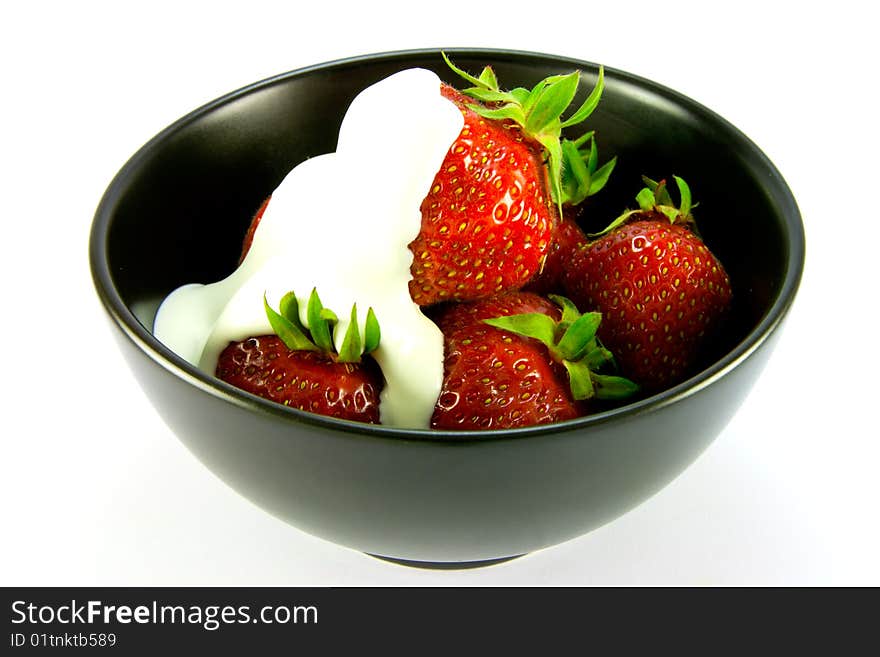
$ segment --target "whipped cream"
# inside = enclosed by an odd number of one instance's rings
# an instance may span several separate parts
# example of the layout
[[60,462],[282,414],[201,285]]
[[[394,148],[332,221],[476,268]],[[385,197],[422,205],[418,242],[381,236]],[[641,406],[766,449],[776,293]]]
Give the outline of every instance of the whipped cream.
[[340,316],[333,335],[337,348],[341,345],[355,301],[362,336],[368,307],[373,308],[381,328],[381,343],[373,355],[386,378],[380,408],[382,424],[411,428],[427,428],[443,379],[443,335],[410,298],[408,287],[412,254],[408,247],[421,228],[420,206],[451,145],[464,125],[458,108],[440,95],[440,79],[428,70],[410,69],[395,74],[362,91],[353,101],[342,122],[336,152],[311,158],[294,168],[274,191],[244,261],[232,275],[214,284],[186,284],[170,294],[160,306],[153,329],[156,337],[184,359],[213,375],[220,353],[230,342],[273,332],[263,308],[263,294],[274,309],[289,290],[296,292],[303,321],[310,291],[316,287],[324,305]]

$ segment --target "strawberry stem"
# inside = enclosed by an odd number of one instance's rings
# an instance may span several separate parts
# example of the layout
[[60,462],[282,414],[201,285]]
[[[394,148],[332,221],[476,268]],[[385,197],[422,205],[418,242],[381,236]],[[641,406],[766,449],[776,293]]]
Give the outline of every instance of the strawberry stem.
[[551,300],[561,307],[561,317],[558,321],[543,313],[526,313],[482,320],[489,325],[525,337],[536,339],[547,347],[552,358],[563,365],[568,373],[570,389],[574,399],[583,400],[595,397],[601,399],[623,399],[636,393],[639,387],[627,378],[597,373],[602,368],[615,365],[611,352],[601,345],[595,334],[602,320],[599,312],[581,314],[572,301],[559,295],[550,295]]
[[363,353],[369,353],[375,350],[379,345],[381,338],[381,332],[380,327],[372,307],[368,308],[365,325],[364,346]]
[[673,174],[679,193],[680,203],[676,205],[670,194],[665,180],[655,181],[646,176],[642,176],[645,187],[641,188],[635,197],[639,208],[626,210],[601,231],[589,234],[591,238],[601,237],[627,222],[632,216],[647,213],[659,213],[663,215],[672,223],[688,224],[695,231],[695,223],[691,211],[697,204],[693,203],[690,188],[683,178]]
[[342,344],[339,349],[338,357],[338,362],[355,362],[359,360],[362,345],[357,321],[357,307],[355,302],[352,307],[351,311],[350,322],[345,333]]
[[313,289],[306,307],[306,326],[301,322],[299,311],[299,303],[295,293],[291,291],[284,295],[279,303],[279,311],[272,310],[264,293],[263,302],[266,315],[273,330],[292,351],[320,351],[334,356],[336,362],[360,362],[361,356],[371,352],[378,348],[381,337],[381,331],[373,309],[368,308],[362,340],[359,328],[356,303],[351,307],[349,323],[338,352],[336,351],[332,336],[332,329],[338,322],[338,317],[333,311],[323,306],[318,295],[317,290]]
[[[536,84],[532,89],[516,88],[510,91],[501,90],[492,68],[487,65],[478,78],[454,65],[445,53],[440,53],[452,71],[474,86],[461,91],[474,99],[492,105],[475,104],[467,106],[482,117],[495,120],[510,120],[519,125],[525,135],[543,146],[549,172],[551,198],[556,204],[561,218],[563,204],[576,205],[603,188],[616,163],[616,157],[600,167],[593,131],[573,141],[560,137],[563,129],[584,122],[598,106],[604,87],[604,67],[600,66],[596,85],[582,104],[567,119],[562,120],[561,115],[571,104],[579,88],[580,71],[547,77]],[[585,151],[580,149],[589,139],[590,147]]]
[[[300,320],[298,299],[292,291],[284,295],[280,301],[279,306],[279,310],[282,316],[288,320],[301,333],[305,333],[307,329],[302,324]],[[264,304],[266,303],[264,294]]]
[[[319,351],[319,347],[306,336],[298,318],[292,320],[288,315],[289,303],[285,308],[282,303],[282,313],[277,312],[269,306],[265,293],[263,298],[264,308],[273,331],[279,336],[288,348],[292,350]],[[292,307],[296,308],[295,299]]]
[[307,306],[307,319],[310,332],[315,343],[323,351],[330,353],[334,352],[334,347],[331,335],[331,327],[336,323],[337,319],[335,315],[329,314],[325,311],[317,292],[316,288],[313,288]]

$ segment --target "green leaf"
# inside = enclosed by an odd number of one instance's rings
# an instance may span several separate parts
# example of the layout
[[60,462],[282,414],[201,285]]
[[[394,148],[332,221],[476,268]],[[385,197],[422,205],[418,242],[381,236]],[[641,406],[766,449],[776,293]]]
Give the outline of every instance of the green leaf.
[[520,103],[523,109],[524,115],[528,115],[537,102],[546,87],[548,83],[548,79],[543,79],[534,86]]
[[569,376],[569,383],[573,398],[576,400],[583,400],[588,399],[594,396],[593,375],[585,363],[578,361],[563,360],[563,364],[567,371]]
[[639,386],[632,381],[624,377],[608,375],[603,375],[592,373],[592,379],[595,389],[596,397],[600,399],[611,400],[618,400],[627,398],[635,394],[639,390]]
[[607,365],[616,365],[613,355],[608,349],[599,345],[596,339],[590,346],[581,360],[585,362],[591,370],[598,370]]
[[655,196],[653,192],[650,188],[642,188],[636,196],[636,200],[643,211],[650,211],[654,209],[656,203],[655,200]]
[[656,207],[656,209],[663,213],[667,217],[671,223],[675,223],[676,219],[679,217],[680,213],[678,209],[674,207],[664,205]]
[[491,66],[486,66],[483,70],[479,78],[479,79],[488,89],[497,90],[499,89],[498,82],[494,72]]
[[442,57],[451,70],[464,79],[478,87],[483,86],[483,82],[479,79],[471,75],[470,74],[454,65],[445,53],[446,52],[441,52]]
[[538,141],[547,149],[548,155],[548,166],[552,200],[557,203],[558,212],[560,217],[562,217],[562,192],[561,187],[563,154],[561,144],[557,135],[552,135],[546,134],[537,136]]
[[467,107],[479,115],[485,118],[496,120],[512,120],[522,126],[526,120],[521,107],[517,105],[509,103],[501,107],[492,109],[476,105],[470,105]]
[[650,189],[652,193],[656,190],[659,185],[659,183],[644,175],[641,176],[641,177],[645,185]]
[[602,189],[608,181],[611,173],[613,171],[617,161],[617,156],[615,156],[593,173],[590,186],[589,195],[593,195]]
[[365,354],[372,352],[379,346],[381,338],[381,333],[379,324],[371,306],[368,310],[365,324],[364,351]]
[[556,347],[564,360],[580,360],[587,351],[595,337],[599,325],[601,321],[601,313],[595,312],[590,312],[582,315],[568,327]]
[[654,190],[655,204],[658,205],[662,205],[674,207],[674,203],[668,191],[667,185],[665,180],[661,180],[656,186]]
[[556,322],[549,316],[542,313],[524,313],[522,314],[486,319],[482,321],[491,326],[522,336],[536,339],[552,349],[555,342],[555,336]]
[[590,140],[594,138],[595,133],[594,129],[583,134],[579,137],[572,141],[578,149]]
[[576,94],[580,72],[576,71],[571,74],[556,78],[545,87],[533,105],[527,113],[524,128],[530,134],[542,133],[552,124],[558,124],[560,115],[566,110]]
[[564,120],[561,124],[563,128],[578,124],[582,122],[589,117],[599,104],[604,88],[604,67],[600,66],[596,85],[582,105],[568,119]]
[[309,329],[315,344],[323,350],[329,353],[335,352],[330,330],[330,322],[326,316],[326,313],[322,313],[324,309],[317,292],[316,288],[313,289],[309,299],[307,309],[307,314]]
[[561,295],[552,294],[548,294],[548,298],[561,307],[562,313],[558,328],[564,332],[567,328],[582,315],[574,303],[569,299]]
[[525,103],[529,96],[529,90],[521,87],[518,87],[513,89],[508,92],[512,99],[521,106]]
[[362,347],[357,318],[357,306],[355,302],[352,307],[350,317],[350,322],[348,326],[339,350],[337,361],[347,363],[360,362]]
[[573,205],[580,203],[588,196],[591,185],[591,176],[588,168],[574,142],[565,139],[561,140],[561,148],[563,161],[562,170],[562,185],[566,192],[564,200]]
[[463,90],[463,93],[471,97],[486,102],[500,102],[511,103],[515,101],[509,93],[492,89],[471,88]]
[[590,171],[595,171],[598,166],[598,151],[595,139],[590,141],[590,149],[587,160],[587,165]]
[[265,311],[270,324],[273,330],[289,349],[294,350],[315,351],[319,350],[318,346],[313,343],[304,333],[298,325],[296,325],[283,315],[271,308],[264,293],[263,302]]
[[682,216],[686,217],[689,215],[692,208],[692,198],[690,189],[686,182],[681,177],[673,175],[673,177],[677,184],[680,194],[680,204],[679,208]]
[[306,330],[302,324],[299,316],[298,299],[293,291],[290,291],[282,297],[279,303],[279,310],[281,315],[292,323],[297,328],[304,333]]
[[[575,205],[581,202],[586,198],[600,191],[607,183],[617,161],[616,156],[598,168],[598,147],[591,131],[574,141],[562,139],[563,161],[562,180],[567,202]],[[590,146],[588,153],[573,149],[573,145],[582,146],[589,138]],[[648,194],[645,198],[647,203]]]
[[609,233],[616,228],[624,224],[630,217],[640,212],[636,210],[628,210],[616,218],[607,226],[601,231],[594,233],[588,233],[587,237],[596,238]]

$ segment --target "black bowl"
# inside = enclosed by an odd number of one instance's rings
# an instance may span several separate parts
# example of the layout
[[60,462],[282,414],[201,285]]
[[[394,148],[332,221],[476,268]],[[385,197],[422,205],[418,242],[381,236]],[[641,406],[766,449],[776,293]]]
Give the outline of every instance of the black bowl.
[[[696,192],[702,235],[730,272],[736,304],[713,356],[699,373],[672,389],[607,412],[554,425],[506,431],[454,433],[406,430],[350,423],[281,407],[233,388],[186,363],[154,338],[150,330],[159,301],[181,283],[219,281],[235,268],[241,240],[252,212],[293,166],[308,157],[333,150],[339,123],[351,99],[364,87],[404,67],[425,67],[452,81],[438,51],[426,50],[373,55],[324,64],[284,74],[229,94],[189,114],[156,136],[129,160],[109,186],[97,210],[91,234],[90,255],[93,278],[126,359],[155,408],[189,449],[225,482],[270,513],[313,535],[374,555],[410,562],[463,565],[520,555],[582,535],[633,508],[683,472],[725,426],[762,369],[797,290],[804,262],[804,233],[797,205],[777,169],[748,138],[716,114],[678,93],[636,76],[606,68],[606,92],[589,125],[597,130],[602,157],[619,156],[619,165],[606,189],[591,200],[590,215],[602,224],[632,203],[643,173],[654,177],[681,174]],[[472,72],[492,63],[504,87],[529,86],[547,75],[581,69],[583,96],[596,84],[597,64],[524,52],[452,49],[452,59]]]

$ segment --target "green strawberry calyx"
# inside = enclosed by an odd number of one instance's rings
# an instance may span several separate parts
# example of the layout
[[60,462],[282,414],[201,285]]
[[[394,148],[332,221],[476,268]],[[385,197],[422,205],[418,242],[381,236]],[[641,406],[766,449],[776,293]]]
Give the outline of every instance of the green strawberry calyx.
[[572,301],[560,295],[549,295],[550,299],[560,306],[562,312],[559,320],[542,313],[525,313],[482,320],[487,325],[525,337],[536,339],[547,347],[552,358],[563,365],[568,373],[571,392],[574,399],[581,400],[592,398],[611,400],[625,399],[635,394],[639,389],[638,385],[624,377],[598,372],[608,366],[615,367],[614,358],[610,351],[602,345],[596,335],[601,319],[601,313],[595,312],[581,313]]
[[669,192],[666,180],[655,181],[645,176],[641,176],[645,186],[639,191],[635,197],[639,207],[625,211],[600,232],[590,234],[589,237],[600,237],[607,234],[616,228],[624,224],[634,216],[643,216],[647,214],[662,215],[666,217],[671,224],[685,224],[695,230],[696,226],[691,210],[698,205],[693,202],[690,188],[683,178],[673,174],[679,193],[680,202],[676,205]]
[[299,311],[299,302],[294,292],[290,291],[281,298],[278,311],[271,308],[264,293],[263,301],[265,312],[273,330],[290,350],[320,351],[332,355],[338,363],[353,363],[361,361],[361,356],[372,352],[379,346],[381,335],[379,324],[372,308],[368,309],[365,321],[363,338],[358,324],[357,303],[353,304],[350,314],[350,321],[338,351],[333,340],[333,328],[338,322],[338,316],[331,310],[323,306],[316,289],[312,289],[306,308],[306,324],[302,323]]
[[562,129],[581,123],[591,115],[598,105],[604,88],[604,67],[599,67],[597,83],[583,103],[566,120],[560,117],[571,104],[579,88],[580,71],[547,77],[539,82],[531,89],[520,87],[507,91],[502,90],[491,66],[486,66],[478,78],[454,65],[445,53],[441,53],[448,66],[457,74],[474,86],[461,90],[464,94],[486,104],[474,104],[467,107],[482,117],[495,120],[511,120],[520,127],[524,135],[543,145],[549,174],[551,196],[561,216],[563,204],[576,205],[603,188],[616,164],[616,156],[600,166],[594,131],[590,131],[573,141],[562,137]]

